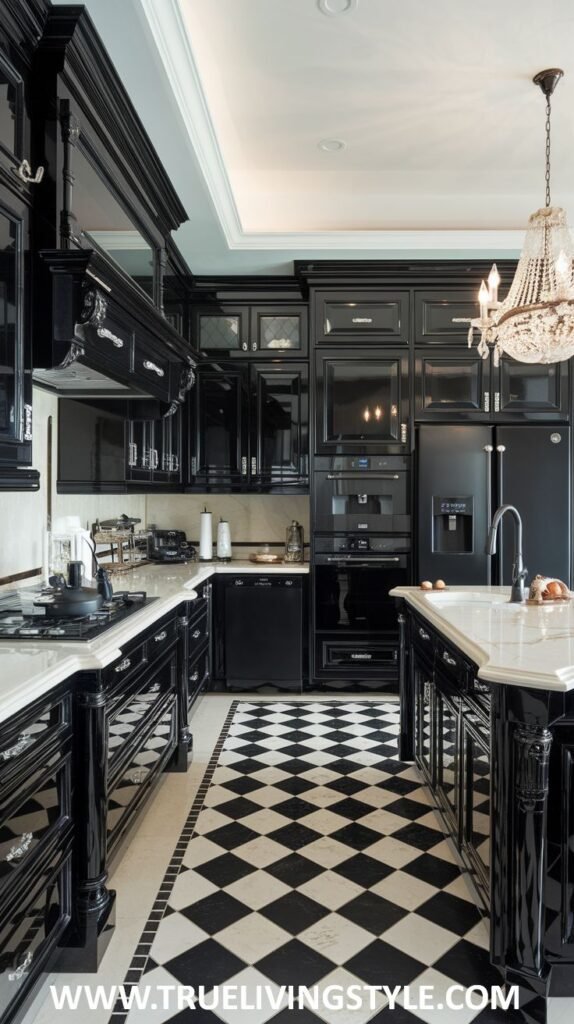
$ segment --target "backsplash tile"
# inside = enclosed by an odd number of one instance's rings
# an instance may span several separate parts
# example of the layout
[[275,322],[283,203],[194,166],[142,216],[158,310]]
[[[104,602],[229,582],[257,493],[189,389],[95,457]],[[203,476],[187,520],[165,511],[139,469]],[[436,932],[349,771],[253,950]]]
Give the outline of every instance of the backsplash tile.
[[147,523],[153,523],[160,528],[176,528],[185,530],[189,540],[197,541],[199,536],[200,515],[205,506],[213,515],[213,530],[215,543],[218,522],[220,517],[229,522],[232,542],[257,546],[262,543],[285,544],[286,529],[294,518],[304,526],[306,542],[309,538],[309,497],[304,495],[245,495],[152,495],[147,497]]

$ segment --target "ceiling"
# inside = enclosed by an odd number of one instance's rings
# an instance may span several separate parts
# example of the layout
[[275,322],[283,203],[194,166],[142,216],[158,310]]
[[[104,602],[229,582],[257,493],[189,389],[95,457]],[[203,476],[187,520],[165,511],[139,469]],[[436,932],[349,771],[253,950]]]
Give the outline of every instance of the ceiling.
[[[191,219],[175,237],[195,274],[287,273],[295,258],[457,258],[517,255],[528,214],[544,203],[544,99],[530,81],[535,72],[547,66],[562,66],[567,73],[556,94],[553,115],[553,198],[574,215],[574,6],[570,0],[550,0],[543,6],[530,0],[483,0],[479,7],[455,0],[403,0],[399,5],[389,0],[121,0],[89,0],[86,4]],[[339,150],[320,149],[321,140],[343,141]]]

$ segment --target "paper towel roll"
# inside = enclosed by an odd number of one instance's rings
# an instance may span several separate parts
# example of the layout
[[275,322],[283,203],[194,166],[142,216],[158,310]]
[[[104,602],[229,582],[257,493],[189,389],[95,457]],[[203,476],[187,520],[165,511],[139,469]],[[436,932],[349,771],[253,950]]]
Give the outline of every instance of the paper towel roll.
[[200,540],[199,557],[200,561],[212,561],[213,557],[213,544],[212,521],[212,514],[205,508],[203,513],[200,516]]

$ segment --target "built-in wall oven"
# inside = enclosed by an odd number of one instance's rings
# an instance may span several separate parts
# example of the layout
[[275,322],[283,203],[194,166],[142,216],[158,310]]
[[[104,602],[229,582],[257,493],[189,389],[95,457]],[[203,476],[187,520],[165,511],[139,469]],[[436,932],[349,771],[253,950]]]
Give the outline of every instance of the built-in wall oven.
[[396,608],[388,593],[392,588],[410,583],[410,536],[344,533],[328,535],[316,535],[314,541],[313,589],[314,641],[314,684],[332,689],[395,689],[398,685],[398,634]]

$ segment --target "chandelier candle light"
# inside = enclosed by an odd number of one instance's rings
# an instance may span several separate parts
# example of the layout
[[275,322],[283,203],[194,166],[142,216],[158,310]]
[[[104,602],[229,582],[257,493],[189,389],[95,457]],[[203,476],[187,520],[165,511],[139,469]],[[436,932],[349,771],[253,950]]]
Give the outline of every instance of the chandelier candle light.
[[482,280],[478,296],[480,315],[476,318],[454,318],[453,322],[469,322],[468,344],[471,348],[475,328],[480,332],[478,351],[485,360],[493,347],[495,366],[499,365],[500,356],[504,353],[523,363],[554,363],[569,359],[574,353],[574,294],[573,271],[574,245],[563,208],[551,206],[550,185],[550,131],[551,97],[564,72],[559,69],[548,69],[537,74],[532,81],[540,87],[546,98],[546,159],[545,164],[546,204],[530,216],[523,248],[509,292],[503,302],[498,299],[500,276],[494,263],[488,278],[488,285]]

